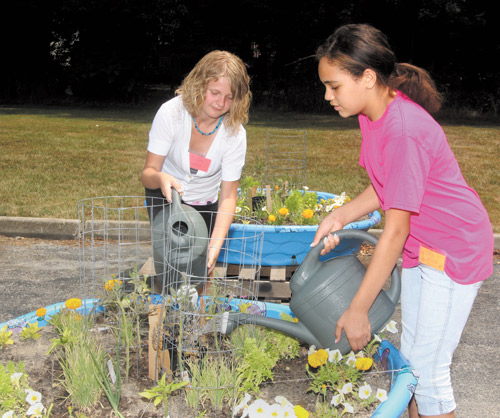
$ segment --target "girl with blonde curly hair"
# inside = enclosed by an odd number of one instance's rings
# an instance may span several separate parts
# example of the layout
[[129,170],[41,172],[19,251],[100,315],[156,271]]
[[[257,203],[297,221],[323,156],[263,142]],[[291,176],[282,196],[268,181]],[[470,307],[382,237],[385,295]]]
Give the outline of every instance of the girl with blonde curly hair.
[[209,53],[200,60],[185,78],[176,92],[176,97],[163,104],[157,112],[150,131],[146,160],[141,179],[145,188],[148,206],[153,208],[152,219],[161,209],[157,200],[171,202],[173,188],[181,194],[182,202],[198,210],[204,218],[211,236],[207,261],[208,272],[212,270],[235,213],[237,197],[237,190],[246,154],[246,131],[243,125],[247,124],[251,95],[246,67],[240,58],[228,52],[215,50]]

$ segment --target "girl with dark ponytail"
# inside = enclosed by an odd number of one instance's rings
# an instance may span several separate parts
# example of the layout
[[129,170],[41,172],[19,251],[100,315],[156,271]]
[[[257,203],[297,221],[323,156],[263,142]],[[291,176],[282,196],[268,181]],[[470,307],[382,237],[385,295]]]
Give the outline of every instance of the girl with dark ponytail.
[[358,116],[362,137],[359,162],[367,171],[371,184],[355,199],[334,211],[319,225],[312,247],[323,240],[325,248],[321,254],[331,251],[340,242],[334,232],[360,217],[380,208],[385,212],[385,225],[362,283],[351,303],[338,321],[334,333],[339,341],[343,331],[354,351],[361,349],[372,339],[368,311],[402,253],[402,282],[401,303],[402,321],[401,352],[419,372],[419,381],[409,408],[411,418],[422,416],[454,417],[455,403],[451,382],[450,367],[453,355],[482,281],[492,275],[493,257],[493,232],[488,216],[477,193],[466,183],[442,129],[430,114],[440,109],[442,98],[428,72],[411,64],[398,63],[385,35],[374,27],[362,24],[340,26],[317,50],[319,76],[326,89],[325,98],[342,117]]

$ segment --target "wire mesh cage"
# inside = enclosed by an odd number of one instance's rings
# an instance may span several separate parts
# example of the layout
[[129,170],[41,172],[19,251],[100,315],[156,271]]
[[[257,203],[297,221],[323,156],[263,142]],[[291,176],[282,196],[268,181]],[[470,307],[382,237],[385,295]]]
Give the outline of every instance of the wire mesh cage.
[[264,179],[265,183],[271,185],[275,185],[279,183],[287,182],[291,187],[301,189],[306,183],[306,178],[307,158],[306,154],[307,148],[307,131],[286,129],[271,129],[266,132],[265,154]]
[[[88,199],[79,201],[81,286],[83,296],[97,298],[110,281],[122,283],[123,292],[134,292],[138,277],[143,277],[150,289],[147,322],[141,322],[149,338],[141,343],[148,348],[148,359],[137,362],[136,368],[147,367],[152,386],[163,376],[173,385],[179,386],[178,396],[171,396],[168,409],[172,416],[187,417],[197,416],[204,411],[210,411],[209,416],[224,417],[238,399],[238,381],[236,371],[240,346],[231,342],[232,338],[225,335],[221,327],[224,314],[231,311],[232,321],[237,321],[239,315],[246,315],[245,324],[252,324],[251,315],[246,314],[250,305],[254,310],[259,306],[258,291],[264,230],[253,220],[235,215],[232,223],[254,226],[235,236],[229,235],[217,239],[210,233],[218,227],[214,219],[231,219],[233,215],[199,212],[184,204],[166,204],[162,198],[145,201],[144,197],[107,197]],[[211,269],[206,266],[212,256],[214,246],[221,249]]]

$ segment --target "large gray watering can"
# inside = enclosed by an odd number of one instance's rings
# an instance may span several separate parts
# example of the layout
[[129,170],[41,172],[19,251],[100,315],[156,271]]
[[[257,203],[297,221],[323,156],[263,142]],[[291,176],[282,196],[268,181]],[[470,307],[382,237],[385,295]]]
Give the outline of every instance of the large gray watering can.
[[[335,330],[337,321],[350,304],[356,293],[367,270],[355,255],[342,256],[324,261],[319,261],[320,253],[324,246],[322,239],[319,244],[311,249],[290,280],[290,286],[292,294],[289,308],[300,321],[296,323],[262,316],[230,312],[225,313],[220,320],[220,332],[228,334],[241,324],[256,324],[281,331],[318,348],[339,349],[343,355],[352,350],[344,334],[339,343],[335,344]],[[378,332],[392,316],[399,299],[401,288],[401,278],[396,265],[391,274],[391,285],[387,291],[382,290],[377,297],[369,311],[369,317],[372,333]],[[358,239],[376,245],[378,239],[365,231],[352,229],[335,231],[340,239],[351,238]]]
[[[153,219],[152,226],[154,268],[162,287],[169,291],[171,287],[177,288],[184,284],[197,285],[202,282],[206,276],[206,260],[208,244],[208,231],[205,221],[199,212],[188,205],[182,204],[180,194],[172,188],[172,202],[161,210]],[[186,279],[182,279],[182,275],[186,275]]]

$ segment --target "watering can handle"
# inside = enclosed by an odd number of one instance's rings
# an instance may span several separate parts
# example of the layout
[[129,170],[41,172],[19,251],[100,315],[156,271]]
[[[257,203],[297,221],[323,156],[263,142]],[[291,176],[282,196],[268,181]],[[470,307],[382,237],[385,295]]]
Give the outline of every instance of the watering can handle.
[[[366,241],[371,244],[376,245],[378,240],[375,236],[363,230],[349,229],[342,229],[344,230],[339,230],[332,233],[337,235],[341,239],[346,238],[357,239],[361,241]],[[396,305],[399,299],[401,291],[401,277],[397,266],[395,266],[391,274],[391,286],[385,293],[394,305]],[[319,257],[321,252],[324,248],[324,241],[320,239],[320,243],[313,247],[307,255],[302,264],[309,264],[313,265],[318,263],[314,263]],[[330,261],[328,260],[324,262]]]
[[181,203],[181,198],[179,192],[173,187],[171,187],[172,197],[172,201],[171,203],[173,206],[180,207]]

